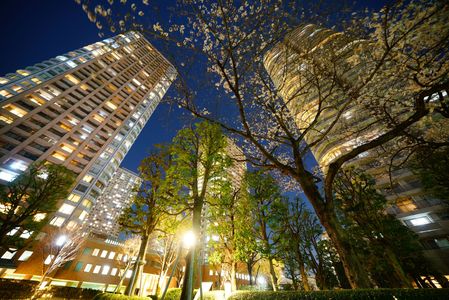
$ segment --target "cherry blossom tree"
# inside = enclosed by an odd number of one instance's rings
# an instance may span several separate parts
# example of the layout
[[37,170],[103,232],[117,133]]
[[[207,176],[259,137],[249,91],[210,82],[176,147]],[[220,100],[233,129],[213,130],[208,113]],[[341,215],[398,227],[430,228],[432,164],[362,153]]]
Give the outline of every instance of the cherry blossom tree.
[[[179,0],[163,13],[163,8],[145,1],[136,4],[123,1],[96,6],[90,1],[83,2],[82,6],[91,21],[113,32],[130,29],[139,30],[166,50],[167,55],[177,67],[180,78],[175,84],[178,94],[169,101],[189,111],[192,115],[217,124],[239,139],[249,160],[255,165],[285,176],[302,189],[337,250],[349,281],[352,287],[371,287],[372,283],[336,215],[333,193],[333,182],[341,167],[362,154],[401,142],[422,144],[431,143],[435,147],[446,144],[446,140],[430,140],[420,129],[435,126],[429,119],[436,115],[440,118],[448,118],[449,61],[448,56],[449,19],[448,6],[444,1],[398,1],[378,12],[338,16],[339,12],[328,14],[323,7],[307,3],[300,5],[295,1],[260,0],[251,2],[225,1]],[[307,163],[309,152],[330,139],[338,141],[342,135],[359,137],[331,157],[322,169],[322,174],[315,174]],[[309,23],[315,24],[315,29],[326,32],[333,37],[322,43],[304,43],[300,48],[285,37]],[[276,75],[266,64],[267,52],[280,46],[279,55],[275,57]],[[359,113],[358,126],[344,120],[353,109]],[[295,110],[293,104],[310,99],[315,99]],[[344,30],[344,34],[326,31],[325,27]],[[343,20],[341,24],[336,24],[335,20]]]

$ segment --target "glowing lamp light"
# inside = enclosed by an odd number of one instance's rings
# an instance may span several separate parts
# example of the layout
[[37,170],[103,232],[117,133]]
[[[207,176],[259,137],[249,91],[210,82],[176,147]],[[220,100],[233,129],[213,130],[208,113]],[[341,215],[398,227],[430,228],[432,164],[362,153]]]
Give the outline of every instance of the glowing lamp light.
[[56,246],[60,246],[59,247],[64,245],[68,240],[68,239],[66,235],[62,235],[58,237],[55,242]]
[[265,286],[267,283],[266,279],[263,277],[258,277],[257,279],[257,283],[262,286]]
[[189,231],[185,233],[183,237],[183,245],[188,249],[195,245],[196,239],[195,235],[193,231]]

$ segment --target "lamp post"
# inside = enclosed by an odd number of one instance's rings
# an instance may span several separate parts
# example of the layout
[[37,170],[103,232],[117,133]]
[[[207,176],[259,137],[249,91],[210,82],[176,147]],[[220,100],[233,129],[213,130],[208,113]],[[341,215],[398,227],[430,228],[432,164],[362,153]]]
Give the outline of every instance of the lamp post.
[[[172,278],[177,267],[183,246],[188,249],[195,245],[195,234],[191,231],[187,231],[183,236],[182,243],[179,244],[176,260],[171,272],[170,276],[164,289],[164,291],[161,297],[161,300],[164,300],[167,291],[170,284]],[[190,285],[190,296],[189,300],[191,299],[192,289],[192,285]],[[191,265],[189,269],[192,269],[192,276],[193,274],[193,266]],[[191,279],[189,283],[193,283],[193,279]],[[194,252],[193,250],[192,253]]]

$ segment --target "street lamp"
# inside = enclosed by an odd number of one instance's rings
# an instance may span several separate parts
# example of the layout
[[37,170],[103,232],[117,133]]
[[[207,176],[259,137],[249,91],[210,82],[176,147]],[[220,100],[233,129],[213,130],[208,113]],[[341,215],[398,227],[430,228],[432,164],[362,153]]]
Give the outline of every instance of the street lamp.
[[62,235],[58,237],[55,242],[55,245],[59,247],[63,246],[68,240],[68,237],[66,235]]
[[[177,257],[169,278],[164,289],[164,291],[161,297],[161,300],[164,300],[164,298],[168,289],[170,283],[178,264],[180,256],[181,256],[181,251],[183,247],[187,249],[189,249],[195,245],[196,241],[196,237],[193,231],[188,231],[183,235],[182,240],[182,244],[181,242],[178,248]],[[190,268],[193,274],[193,266],[191,263]],[[192,290],[192,286],[190,284],[190,290]],[[193,280],[191,280],[191,283],[193,283]]]

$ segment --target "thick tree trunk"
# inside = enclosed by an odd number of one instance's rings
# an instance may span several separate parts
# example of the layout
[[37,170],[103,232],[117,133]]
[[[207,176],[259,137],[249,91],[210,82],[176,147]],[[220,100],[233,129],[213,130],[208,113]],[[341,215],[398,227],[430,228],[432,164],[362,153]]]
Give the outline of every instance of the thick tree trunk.
[[273,291],[277,291],[278,290],[277,285],[277,280],[278,280],[276,275],[274,267],[273,260],[274,259],[270,258],[267,260],[269,261],[270,277],[272,285]]
[[411,278],[408,277],[405,273],[396,256],[393,252],[389,247],[385,247],[385,251],[386,257],[390,264],[392,268],[393,275],[395,279],[393,283],[391,284],[397,285],[394,287],[407,288],[412,288]]
[[352,288],[370,288],[374,286],[369,278],[367,270],[364,268],[362,263],[355,250],[347,239],[347,237],[334,212],[321,211],[318,215],[323,226],[336,249],[342,263],[346,276]]
[[237,267],[237,263],[235,262],[234,261],[231,265],[231,288],[232,292],[238,291],[237,290],[236,271]]
[[247,270],[249,278],[249,285],[251,286],[253,285],[252,274],[252,266],[251,264],[247,262],[246,264],[247,266]]
[[305,267],[303,262],[302,261],[299,265],[300,272],[301,276],[301,282],[304,290],[306,291],[310,291],[311,289],[311,288],[308,281],[308,277],[306,272]]
[[146,262],[145,262],[148,243],[149,238],[148,234],[143,234],[142,239],[139,251],[136,262],[135,262],[132,275],[125,291],[125,295],[134,295],[134,290],[135,292],[137,282],[139,281],[139,277],[140,277],[144,266]]

